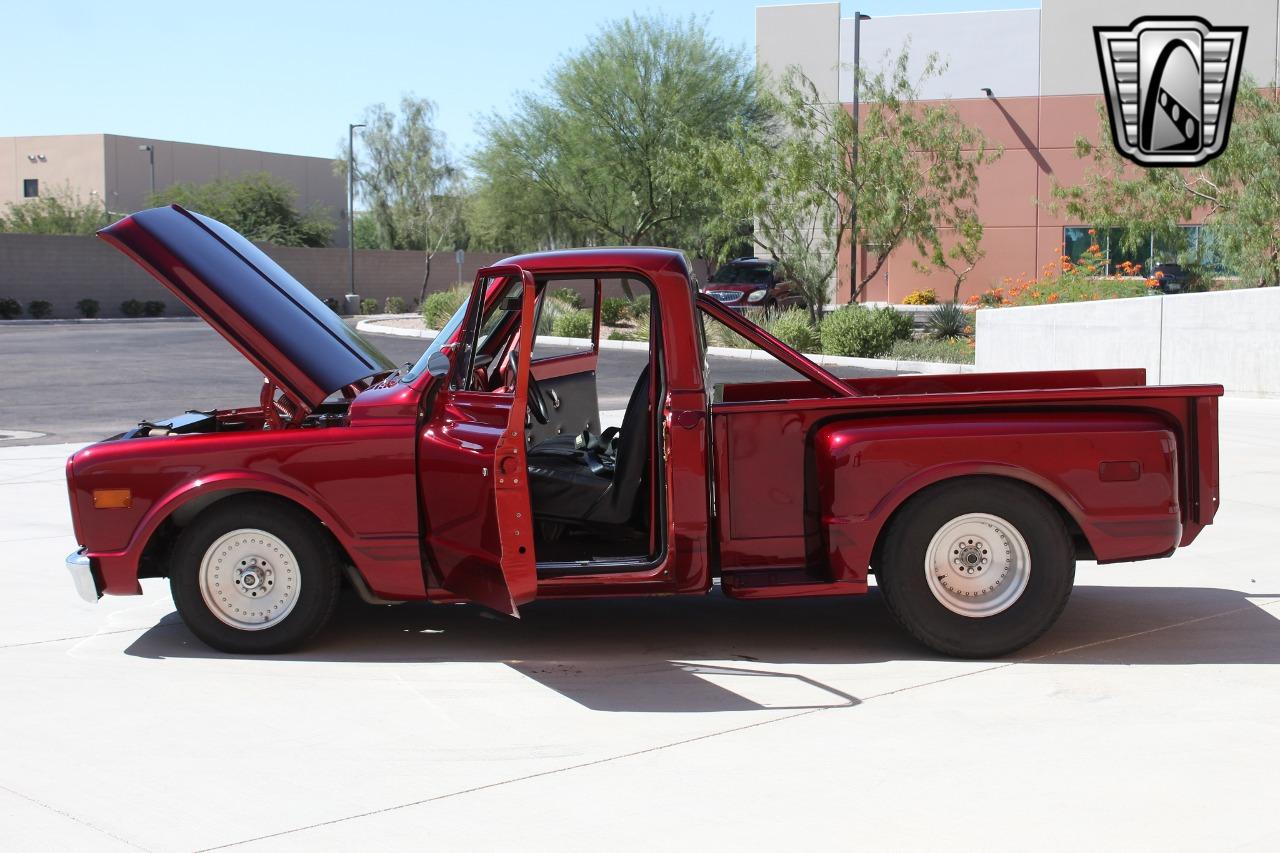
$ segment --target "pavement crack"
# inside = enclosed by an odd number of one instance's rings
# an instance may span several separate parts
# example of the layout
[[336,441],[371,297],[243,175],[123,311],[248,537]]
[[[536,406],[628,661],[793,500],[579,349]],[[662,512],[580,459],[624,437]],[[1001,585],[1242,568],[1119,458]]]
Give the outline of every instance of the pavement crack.
[[12,795],[96,832],[134,849],[154,853],[151,849],[135,843],[91,822],[76,816],[62,809],[13,789],[0,783],[0,789]]
[[127,633],[139,633],[148,631],[156,628],[171,627],[183,624],[179,621],[175,620],[167,622],[162,621],[153,625],[105,631],[96,631],[89,634],[15,643],[0,645],[0,650],[26,647],[89,639],[99,636]]

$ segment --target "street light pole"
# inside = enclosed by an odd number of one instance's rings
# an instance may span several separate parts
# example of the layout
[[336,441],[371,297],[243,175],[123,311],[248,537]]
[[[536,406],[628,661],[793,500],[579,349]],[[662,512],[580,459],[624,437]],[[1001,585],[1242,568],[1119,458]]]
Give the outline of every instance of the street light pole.
[[850,156],[850,248],[850,288],[849,303],[853,304],[856,297],[857,267],[857,217],[858,207],[856,177],[860,123],[860,100],[859,96],[860,76],[860,23],[865,20],[870,20],[870,16],[855,11],[854,20],[853,74],[852,111],[853,135]]
[[355,293],[354,254],[354,129],[366,127],[366,124],[349,124],[348,169],[347,194],[348,205],[347,210],[347,220],[349,259],[349,286],[348,293]]
[[155,153],[154,146],[150,144],[139,144],[138,150],[147,152],[149,156],[150,178],[150,195],[154,196],[156,191],[155,170]]

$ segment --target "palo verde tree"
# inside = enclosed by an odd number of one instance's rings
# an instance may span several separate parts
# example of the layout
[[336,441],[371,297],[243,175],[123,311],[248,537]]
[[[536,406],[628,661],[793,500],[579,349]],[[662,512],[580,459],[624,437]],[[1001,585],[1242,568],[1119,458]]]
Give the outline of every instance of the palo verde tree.
[[[1185,169],[1161,167],[1135,168],[1117,152],[1112,143],[1105,113],[1100,109],[1099,144],[1082,137],[1076,140],[1077,156],[1091,160],[1093,168],[1080,185],[1053,188],[1053,203],[1072,217],[1095,226],[1121,229],[1124,247],[1131,250],[1144,248],[1149,240],[1186,252],[1186,231],[1178,226],[1203,215],[1210,241],[1225,265],[1246,281],[1263,285],[1280,285],[1280,105],[1270,93],[1259,91],[1255,82],[1246,77],[1237,93],[1228,145],[1218,157],[1200,167]],[[1186,258],[1194,266],[1201,258]]]
[[606,25],[580,53],[563,60],[549,74],[542,93],[522,95],[510,117],[492,116],[482,123],[486,143],[472,160],[478,178],[473,231],[482,244],[516,242],[503,248],[552,247],[569,243],[658,244],[697,250],[705,244],[704,225],[718,205],[713,186],[681,165],[701,139],[725,139],[731,126],[754,111],[754,75],[746,52],[720,44],[699,20],[636,16]]
[[915,268],[927,274],[936,271],[951,276],[953,289],[951,302],[957,303],[964,283],[977,264],[985,255],[982,243],[984,228],[975,210],[968,206],[958,206],[941,220],[940,227],[927,242],[926,262],[913,261]]
[[246,173],[236,178],[225,177],[206,183],[176,183],[150,196],[149,206],[155,207],[174,203],[222,222],[251,240],[295,247],[323,247],[329,244],[334,224],[325,208],[317,206],[304,213],[297,209],[297,192],[290,183],[267,172]]
[[[368,206],[377,248],[422,251],[425,262],[419,301],[425,299],[434,255],[459,246],[463,241],[464,182],[462,173],[449,154],[444,136],[434,125],[435,106],[429,99],[406,95],[400,100],[398,113],[379,103],[367,109],[364,119],[363,146],[355,173],[362,196]],[[346,156],[336,162],[336,170],[345,177]]]
[[[740,233],[748,223],[755,243],[778,259],[786,274],[798,282],[816,319],[827,299],[842,245],[846,247],[851,229],[850,199],[859,199],[855,238],[860,245],[876,247],[875,260],[861,268],[852,293],[854,300],[878,274],[891,251],[907,244],[927,258],[941,242],[943,229],[956,227],[975,203],[979,167],[1001,156],[977,129],[967,126],[949,106],[918,103],[920,86],[945,70],[936,56],[929,56],[918,78],[909,73],[909,53],[905,48],[887,68],[866,76],[861,85],[865,107],[860,128],[843,105],[826,103],[811,80],[793,68],[760,101],[768,120],[736,122],[730,139],[703,144],[697,168],[709,174],[721,187],[716,197],[724,204],[715,221],[723,233]],[[856,164],[851,156],[855,134],[859,142]]]

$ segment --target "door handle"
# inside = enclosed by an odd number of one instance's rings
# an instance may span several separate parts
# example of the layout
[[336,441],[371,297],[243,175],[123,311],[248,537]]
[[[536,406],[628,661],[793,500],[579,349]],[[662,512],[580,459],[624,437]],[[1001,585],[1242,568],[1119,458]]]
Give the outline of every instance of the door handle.
[[561,405],[561,400],[555,389],[550,389],[548,393],[552,404],[555,409],[559,409]]

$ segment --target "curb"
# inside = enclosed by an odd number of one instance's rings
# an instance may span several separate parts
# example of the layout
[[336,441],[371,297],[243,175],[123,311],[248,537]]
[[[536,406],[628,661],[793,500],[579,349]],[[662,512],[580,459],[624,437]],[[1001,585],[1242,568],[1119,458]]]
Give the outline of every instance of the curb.
[[[938,362],[929,362],[835,356],[816,354],[803,354],[808,360],[825,367],[857,367],[874,370],[928,374],[958,374],[979,372],[975,365]],[[375,317],[357,322],[356,331],[378,334],[426,339],[434,338],[439,330],[424,330],[379,326]],[[774,358],[762,350],[727,347],[707,347],[707,354],[719,357],[743,359],[768,360]],[[647,350],[647,342],[604,340],[599,343],[600,349]],[[545,336],[538,336],[538,341],[555,346],[589,346],[588,339]]]
[[74,325],[83,324],[87,325],[102,324],[145,324],[201,321],[197,315],[170,317],[72,318],[0,320],[0,327],[15,326]]

